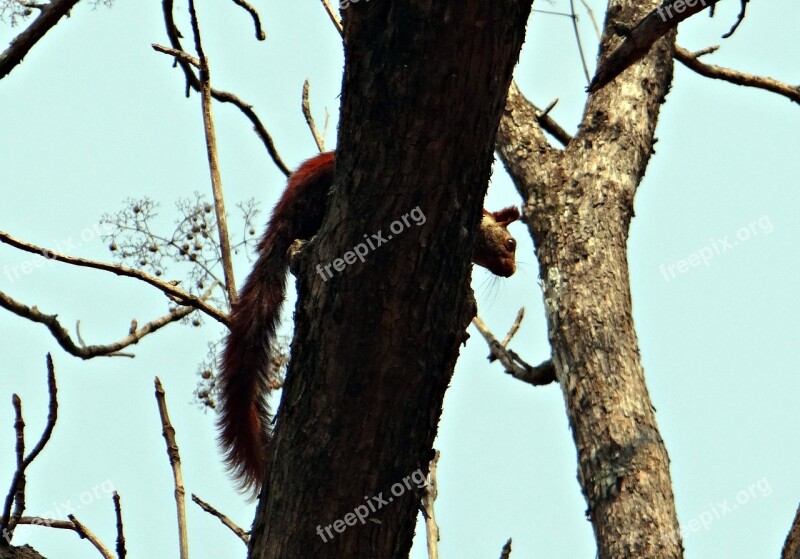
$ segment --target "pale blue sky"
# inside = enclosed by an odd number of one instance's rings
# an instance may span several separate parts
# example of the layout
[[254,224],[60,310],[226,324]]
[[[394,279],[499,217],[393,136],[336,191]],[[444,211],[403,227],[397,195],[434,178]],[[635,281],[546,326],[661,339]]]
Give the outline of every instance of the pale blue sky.
[[[701,78],[678,64],[673,87],[661,114],[655,155],[639,190],[630,238],[630,262],[635,319],[643,362],[662,434],[670,453],[678,511],[684,530],[687,559],[777,557],[800,498],[799,463],[800,383],[795,355],[800,337],[797,240],[800,236],[797,166],[800,107],[776,95]],[[182,74],[148,45],[166,41],[159,2],[118,1],[112,10],[78,7],[0,85],[0,176],[5,194],[0,211],[0,228],[20,238],[87,258],[110,259],[104,243],[84,231],[128,197],[149,196],[161,202],[162,224],[172,223],[175,200],[209,188],[198,98],[184,99]],[[213,413],[202,413],[192,401],[197,366],[221,329],[208,320],[201,329],[172,325],[133,348],[137,357],[82,361],[64,353],[43,327],[2,312],[0,321],[0,489],[10,484],[13,450],[11,392],[22,395],[30,445],[37,439],[46,418],[45,352],[53,352],[59,383],[60,419],[50,444],[29,471],[27,513],[65,515],[65,503],[79,509],[74,513],[110,546],[115,538],[112,506],[103,496],[112,484],[121,494],[130,556],[171,559],[178,556],[171,477],[153,394],[153,376],[161,376],[181,449],[186,487],[249,528],[254,507],[234,492],[216,449]],[[594,542],[576,476],[575,451],[558,387],[533,388],[508,378],[497,364],[486,364],[486,345],[473,329],[446,398],[436,447],[441,450],[438,510],[442,557],[495,558],[508,536],[514,538],[513,558],[565,559],[594,557]],[[216,88],[231,90],[254,105],[292,167],[316,151],[299,109],[303,79],[311,79],[311,102],[319,123],[329,110],[328,146],[334,147],[342,64],[340,41],[317,0],[258,3],[269,39],[256,43],[248,17],[229,2],[199,5]],[[58,263],[14,277],[1,271],[29,260],[29,256],[0,245],[0,289],[23,302],[59,316],[72,331],[78,319],[86,343],[108,343],[126,335],[132,317],[142,323],[165,312],[167,300],[156,291],[134,281]],[[553,116],[573,131],[585,101],[584,83],[569,19],[534,13],[516,77],[526,95],[542,106],[559,97]],[[790,0],[750,4],[746,21],[709,62],[800,83],[800,5]],[[481,315],[500,335],[523,304],[528,314],[513,347],[534,364],[549,356],[537,269],[526,229],[518,223],[511,228],[520,242],[518,274],[495,284],[479,269],[474,280]],[[285,182],[242,116],[229,107],[215,107],[227,204],[255,196],[270,208]],[[193,558],[244,556],[244,547],[219,523],[189,503],[189,539]],[[714,20],[702,14],[681,27],[680,44],[692,50],[719,43],[738,10],[738,2],[721,2]],[[20,531],[15,543],[30,543],[48,557],[92,557],[88,544],[63,531]],[[501,167],[496,168],[486,205],[490,210],[520,201]],[[586,53],[594,55],[593,30],[581,11]],[[419,530],[412,558],[425,558],[424,532]],[[568,2],[540,3],[537,9],[564,10]],[[309,530],[335,520],[317,518],[309,511]],[[245,259],[236,261],[240,284],[249,269]],[[19,30],[0,27],[3,46]],[[291,303],[282,330],[291,333]],[[687,267],[703,253],[708,265]]]

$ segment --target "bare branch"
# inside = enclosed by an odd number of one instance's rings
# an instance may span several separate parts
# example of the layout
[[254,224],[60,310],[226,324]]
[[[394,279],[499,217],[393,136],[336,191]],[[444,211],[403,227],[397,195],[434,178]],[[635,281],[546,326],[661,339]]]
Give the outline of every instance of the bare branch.
[[429,466],[428,482],[425,488],[422,500],[422,511],[425,519],[428,555],[429,559],[439,559],[438,544],[440,539],[439,528],[436,522],[435,517],[434,503],[438,495],[437,470],[437,464],[440,457],[440,452],[436,450]]
[[598,42],[601,38],[601,34],[597,19],[593,10],[588,3],[587,0],[581,0],[582,3],[589,16],[595,31]]
[[343,37],[343,27],[340,19],[338,15],[330,4],[328,0],[321,0],[322,3],[331,21],[337,30],[340,36]]
[[252,17],[255,29],[255,35],[258,41],[263,41],[266,39],[266,35],[263,30],[259,15],[255,8],[251,5],[245,0],[231,0],[236,4],[246,10],[250,15]]
[[221,258],[225,281],[225,288],[231,308],[235,305],[238,296],[234,276],[231,251],[219,164],[215,130],[213,121],[211,99],[210,70],[208,60],[203,50],[198,20],[193,0],[189,0],[189,10],[191,18],[195,46],[200,62],[201,100],[208,161],[217,222]]
[[480,318],[476,316],[472,321],[486,341],[490,349],[489,361],[497,359],[504,367],[507,373],[520,380],[535,386],[546,385],[556,380],[555,371],[552,360],[548,360],[537,366],[531,366],[524,361],[513,351],[503,347]]
[[249,541],[249,534],[244,530],[233,522],[232,520],[209,504],[202,500],[194,494],[191,495],[192,500],[206,512],[218,518],[222,524],[227,527],[243,541],[246,546]]
[[[256,133],[260,138],[272,160],[285,176],[289,176],[291,172],[279,155],[273,139],[251,106],[240,99],[232,93],[211,89],[211,96],[218,101],[232,103],[250,120]],[[166,30],[172,46],[177,52],[185,52],[180,41],[181,35],[174,21],[173,12],[174,0],[162,0],[162,8],[164,16]],[[201,91],[201,83],[192,68],[192,63],[177,57],[178,63],[183,71],[186,79],[186,96],[188,97],[190,89]]]
[[77,520],[75,516],[69,513],[68,518],[75,525],[76,531],[81,537],[87,539],[101,554],[106,559],[115,559],[111,553],[99,539],[95,534],[90,531],[87,527]]
[[[26,525],[41,526],[49,528],[73,531],[83,539],[88,539],[101,553],[104,557],[114,559],[113,556],[99,539],[72,515],[68,515],[69,520],[60,520],[34,516],[24,516],[19,519],[18,525]],[[124,559],[123,555],[118,559]]]
[[0,306],[23,318],[45,325],[62,348],[70,354],[85,360],[101,356],[127,356],[132,357],[132,355],[118,353],[124,348],[137,343],[144,337],[175,321],[179,320],[195,311],[194,307],[183,306],[173,309],[167,314],[154,320],[135,330],[128,335],[116,342],[104,345],[77,345],[72,339],[67,329],[62,326],[58,320],[58,315],[50,315],[40,312],[36,306],[29,307],[13,299],[4,293],[0,291]]
[[676,44],[675,51],[675,58],[687,67],[699,74],[709,78],[718,79],[739,85],[763,89],[785,97],[796,103],[800,103],[800,86],[793,86],[768,77],[758,76],[744,73],[718,66],[706,64],[700,61],[698,57],[709,52],[709,48],[694,54]]
[[125,559],[127,554],[125,543],[121,510],[120,496],[117,491],[113,491],[113,500],[115,511],[117,535],[116,548],[118,559]]
[[27,468],[40,453],[49,441],[53,431],[58,415],[57,388],[53,361],[50,352],[46,356],[47,376],[49,400],[48,411],[48,415],[45,428],[38,442],[26,457],[23,464],[23,469]]
[[308,80],[305,80],[303,85],[302,94],[302,101],[301,105],[302,111],[310,131],[317,146],[320,152],[325,152],[324,141],[320,136],[318,132],[311,112],[309,100],[309,90],[310,86]]
[[741,9],[734,24],[728,32],[722,35],[722,38],[728,38],[733,35],[733,34],[744,19],[747,5],[750,0],[740,0]]
[[200,63],[199,59],[185,52],[160,45],[155,43],[150,46],[155,50],[162,53],[174,56],[175,58],[190,64],[196,68],[200,69]]
[[185,490],[182,477],[180,453],[175,437],[175,431],[170,421],[167,408],[165,392],[159,378],[155,377],[155,393],[162,425],[162,434],[166,442],[168,456],[172,468],[174,483],[174,491],[177,509],[180,549],[180,559],[188,559],[188,541],[186,521],[185,498]]
[[598,90],[615,78],[626,69],[646,55],[652,45],[669,31],[677,27],[680,22],[703,10],[708,6],[713,6],[720,0],[709,0],[702,2],[697,2],[691,5],[683,0],[671,0],[646,15],[633,29],[621,29],[617,32],[625,35],[625,39],[619,47],[601,60],[587,91],[593,92]]
[[[53,361],[49,352],[46,357],[48,374],[48,385],[49,401],[47,422],[41,437],[30,453],[23,460],[24,450],[24,423],[22,415],[21,399],[14,393],[12,400],[15,411],[15,428],[17,443],[16,448],[17,468],[13,476],[10,490],[6,498],[0,527],[5,531],[12,533],[24,511],[25,506],[24,502],[25,470],[33,462],[49,441],[55,424],[57,420],[57,391]],[[11,508],[13,499],[17,501],[13,517],[11,517]]]
[[511,548],[512,540],[510,537],[503,547],[501,554],[500,559],[510,559],[511,553]]
[[66,15],[80,0],[52,0],[47,4],[39,7],[40,13],[27,29],[14,38],[8,47],[0,56],[0,79],[9,74],[24,58],[35,44]]
[[[16,467],[10,488],[5,500],[0,526],[6,544],[13,536],[13,531],[24,509],[24,436],[24,421],[22,415],[21,400],[17,394],[12,394],[12,403],[15,413],[14,429],[16,436],[15,454],[16,458]],[[16,500],[17,506],[12,517],[11,508]]]
[[572,24],[578,48],[580,59],[587,83],[589,83],[591,78],[588,69],[577,24],[578,19],[575,13],[574,0],[570,0],[570,11]]
[[518,331],[521,325],[522,320],[524,319],[525,311],[524,307],[521,307],[516,317],[514,322],[510,328],[508,332],[501,343],[502,348],[506,348]]
[[228,322],[227,314],[203,301],[202,299],[180,289],[176,286],[136,269],[75,257],[67,256],[36,245],[19,240],[0,230],[0,242],[4,243],[29,253],[41,255],[46,258],[73,265],[106,271],[122,276],[138,279],[155,287],[179,304],[192,307],[205,313],[210,317],[227,326]]

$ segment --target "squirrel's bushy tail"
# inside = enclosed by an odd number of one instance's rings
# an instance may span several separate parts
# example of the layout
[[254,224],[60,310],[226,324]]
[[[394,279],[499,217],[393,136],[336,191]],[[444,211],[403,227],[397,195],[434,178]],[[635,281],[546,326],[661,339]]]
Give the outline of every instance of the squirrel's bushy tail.
[[274,355],[272,346],[285,292],[285,268],[275,252],[261,254],[243,288],[230,316],[230,331],[223,351],[219,381],[219,441],[226,455],[226,461],[231,472],[239,482],[241,489],[256,492],[263,478],[271,427],[268,423],[271,416],[266,398],[270,390],[270,362]]
[[221,358],[220,373],[218,381],[219,409],[218,425],[220,442],[229,468],[243,490],[255,493],[262,484],[267,470],[268,448],[271,437],[271,416],[267,401],[270,389],[274,339],[285,294],[289,247],[295,239],[309,239],[317,232],[325,212],[327,195],[333,177],[334,155],[329,151],[302,164],[291,177],[284,193],[274,210],[267,230],[258,248],[259,257],[241,290],[237,303],[233,306],[230,317],[230,329]]

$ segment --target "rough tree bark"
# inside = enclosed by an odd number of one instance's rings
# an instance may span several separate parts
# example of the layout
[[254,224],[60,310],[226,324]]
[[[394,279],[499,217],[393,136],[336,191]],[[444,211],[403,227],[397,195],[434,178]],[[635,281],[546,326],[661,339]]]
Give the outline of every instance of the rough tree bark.
[[[563,394],[579,458],[579,480],[586,499],[601,559],[638,558],[681,558],[682,547],[669,474],[669,460],[657,426],[645,382],[633,323],[627,259],[627,238],[635,194],[652,152],[657,117],[672,80],[674,31],[654,44],[647,55],[604,88],[590,95],[578,133],[562,151],[551,147],[536,122],[535,110],[513,86],[498,136],[499,152],[525,201],[525,218],[536,246],[554,365]],[[658,4],[619,0],[610,2],[601,47],[601,60],[620,43],[612,31],[620,25],[631,27]]]
[[[331,207],[318,236],[296,255],[298,298],[291,363],[283,391],[272,448],[270,474],[261,496],[249,556],[260,559],[295,557],[336,558],[406,558],[411,545],[420,498],[418,489],[390,490],[417,470],[427,471],[445,392],[474,307],[469,285],[471,249],[490,172],[495,133],[523,38],[531,0],[405,0],[354,4],[343,11],[345,30],[345,69],[335,183],[331,197]],[[316,271],[380,230],[388,242],[326,281]],[[376,508],[367,521],[323,537],[318,532],[368,502]],[[426,222],[390,232],[389,225],[418,206]]]

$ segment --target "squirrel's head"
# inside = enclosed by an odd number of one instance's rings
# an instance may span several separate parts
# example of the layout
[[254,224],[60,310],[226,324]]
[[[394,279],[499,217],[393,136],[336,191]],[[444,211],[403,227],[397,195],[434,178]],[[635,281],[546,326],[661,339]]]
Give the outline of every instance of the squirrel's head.
[[518,207],[512,206],[495,212],[489,212],[484,209],[482,218],[472,258],[473,262],[487,269],[497,276],[508,277],[514,274],[516,267],[515,254],[517,242],[507,229],[509,224],[519,219],[520,213]]

